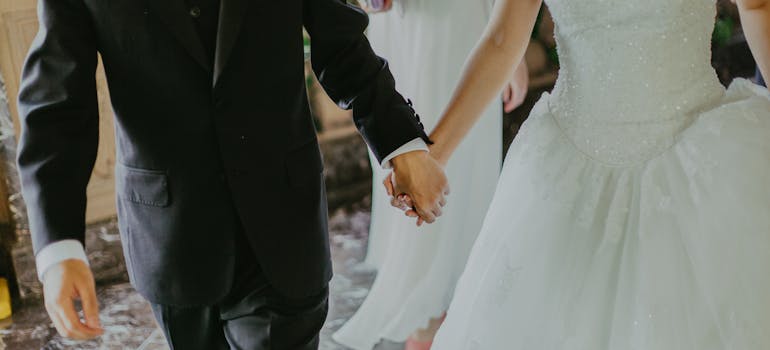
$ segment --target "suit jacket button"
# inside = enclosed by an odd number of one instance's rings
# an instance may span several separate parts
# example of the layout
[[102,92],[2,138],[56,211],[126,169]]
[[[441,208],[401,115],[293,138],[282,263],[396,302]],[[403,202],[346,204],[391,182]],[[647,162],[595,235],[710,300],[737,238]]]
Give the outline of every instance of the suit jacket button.
[[201,10],[200,7],[196,6],[193,6],[189,11],[190,16],[194,18],[199,18],[201,14]]

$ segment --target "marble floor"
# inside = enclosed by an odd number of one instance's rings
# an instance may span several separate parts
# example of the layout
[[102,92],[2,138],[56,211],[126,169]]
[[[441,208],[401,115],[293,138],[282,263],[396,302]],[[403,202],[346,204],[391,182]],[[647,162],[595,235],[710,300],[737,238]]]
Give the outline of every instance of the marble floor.
[[[12,323],[0,326],[0,350],[23,350],[42,349],[49,350],[68,349],[89,350],[93,349],[116,350],[158,350],[169,349],[156,326],[149,307],[128,283],[117,283],[99,288],[99,298],[102,306],[101,319],[106,332],[100,339],[87,342],[77,342],[69,341],[58,336],[46,316],[42,305],[26,305],[14,313]],[[360,262],[365,252],[369,220],[369,214],[366,209],[338,210],[330,220],[333,257],[335,264],[335,276],[331,283],[330,313],[326,325],[321,334],[320,350],[343,350],[346,348],[331,341],[331,334],[346,321],[363,301],[374,278],[374,273],[362,267]],[[384,342],[378,346],[378,350],[395,350],[404,348],[400,344]]]

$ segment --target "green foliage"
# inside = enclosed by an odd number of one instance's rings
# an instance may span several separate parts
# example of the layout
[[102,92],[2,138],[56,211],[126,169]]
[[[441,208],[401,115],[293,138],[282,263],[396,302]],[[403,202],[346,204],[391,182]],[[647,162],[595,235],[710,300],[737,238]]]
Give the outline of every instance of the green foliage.
[[304,56],[305,60],[309,60],[311,55],[310,56],[311,50],[311,44],[309,36],[306,33],[304,36]]
[[723,18],[718,18],[716,22],[712,37],[713,42],[715,47],[720,47],[725,46],[728,42],[733,36],[735,29],[736,25],[735,20],[729,17]]

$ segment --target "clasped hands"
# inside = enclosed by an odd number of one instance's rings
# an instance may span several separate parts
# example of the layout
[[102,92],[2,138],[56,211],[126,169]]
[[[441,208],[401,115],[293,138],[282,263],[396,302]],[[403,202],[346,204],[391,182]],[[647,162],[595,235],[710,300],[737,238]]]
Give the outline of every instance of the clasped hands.
[[442,213],[442,209],[447,203],[446,197],[449,193],[449,185],[442,165],[426,151],[415,151],[398,156],[391,160],[393,172],[387,176],[383,183],[388,193],[391,197],[391,205],[404,211],[407,216],[415,218],[418,227],[425,223],[433,223]]

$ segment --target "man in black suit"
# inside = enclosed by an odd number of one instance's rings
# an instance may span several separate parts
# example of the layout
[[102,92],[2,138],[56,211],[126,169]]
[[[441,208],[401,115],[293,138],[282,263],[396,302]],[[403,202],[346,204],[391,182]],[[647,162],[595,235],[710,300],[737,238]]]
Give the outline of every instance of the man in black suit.
[[[363,33],[368,22],[365,13],[338,0],[39,0],[40,29],[25,64],[19,101],[23,123],[18,160],[41,281],[44,285],[47,310],[60,334],[79,340],[101,335],[93,278],[83,251],[86,192],[98,145],[98,110],[94,75],[99,52],[103,60],[116,119],[117,158],[116,175],[119,221],[129,274],[136,289],[151,302],[156,317],[173,349],[315,349],[326,312],[331,270],[322,162],[306,98],[304,71],[303,28],[311,35],[313,68],[329,95],[341,106],[353,109],[356,125],[384,166],[392,165],[400,191],[411,196],[421,217],[431,222],[440,214],[447,188],[442,169],[426,153],[429,140],[411,106],[398,92],[385,62],[373,53]],[[82,301],[84,320],[79,319],[73,300]]]

